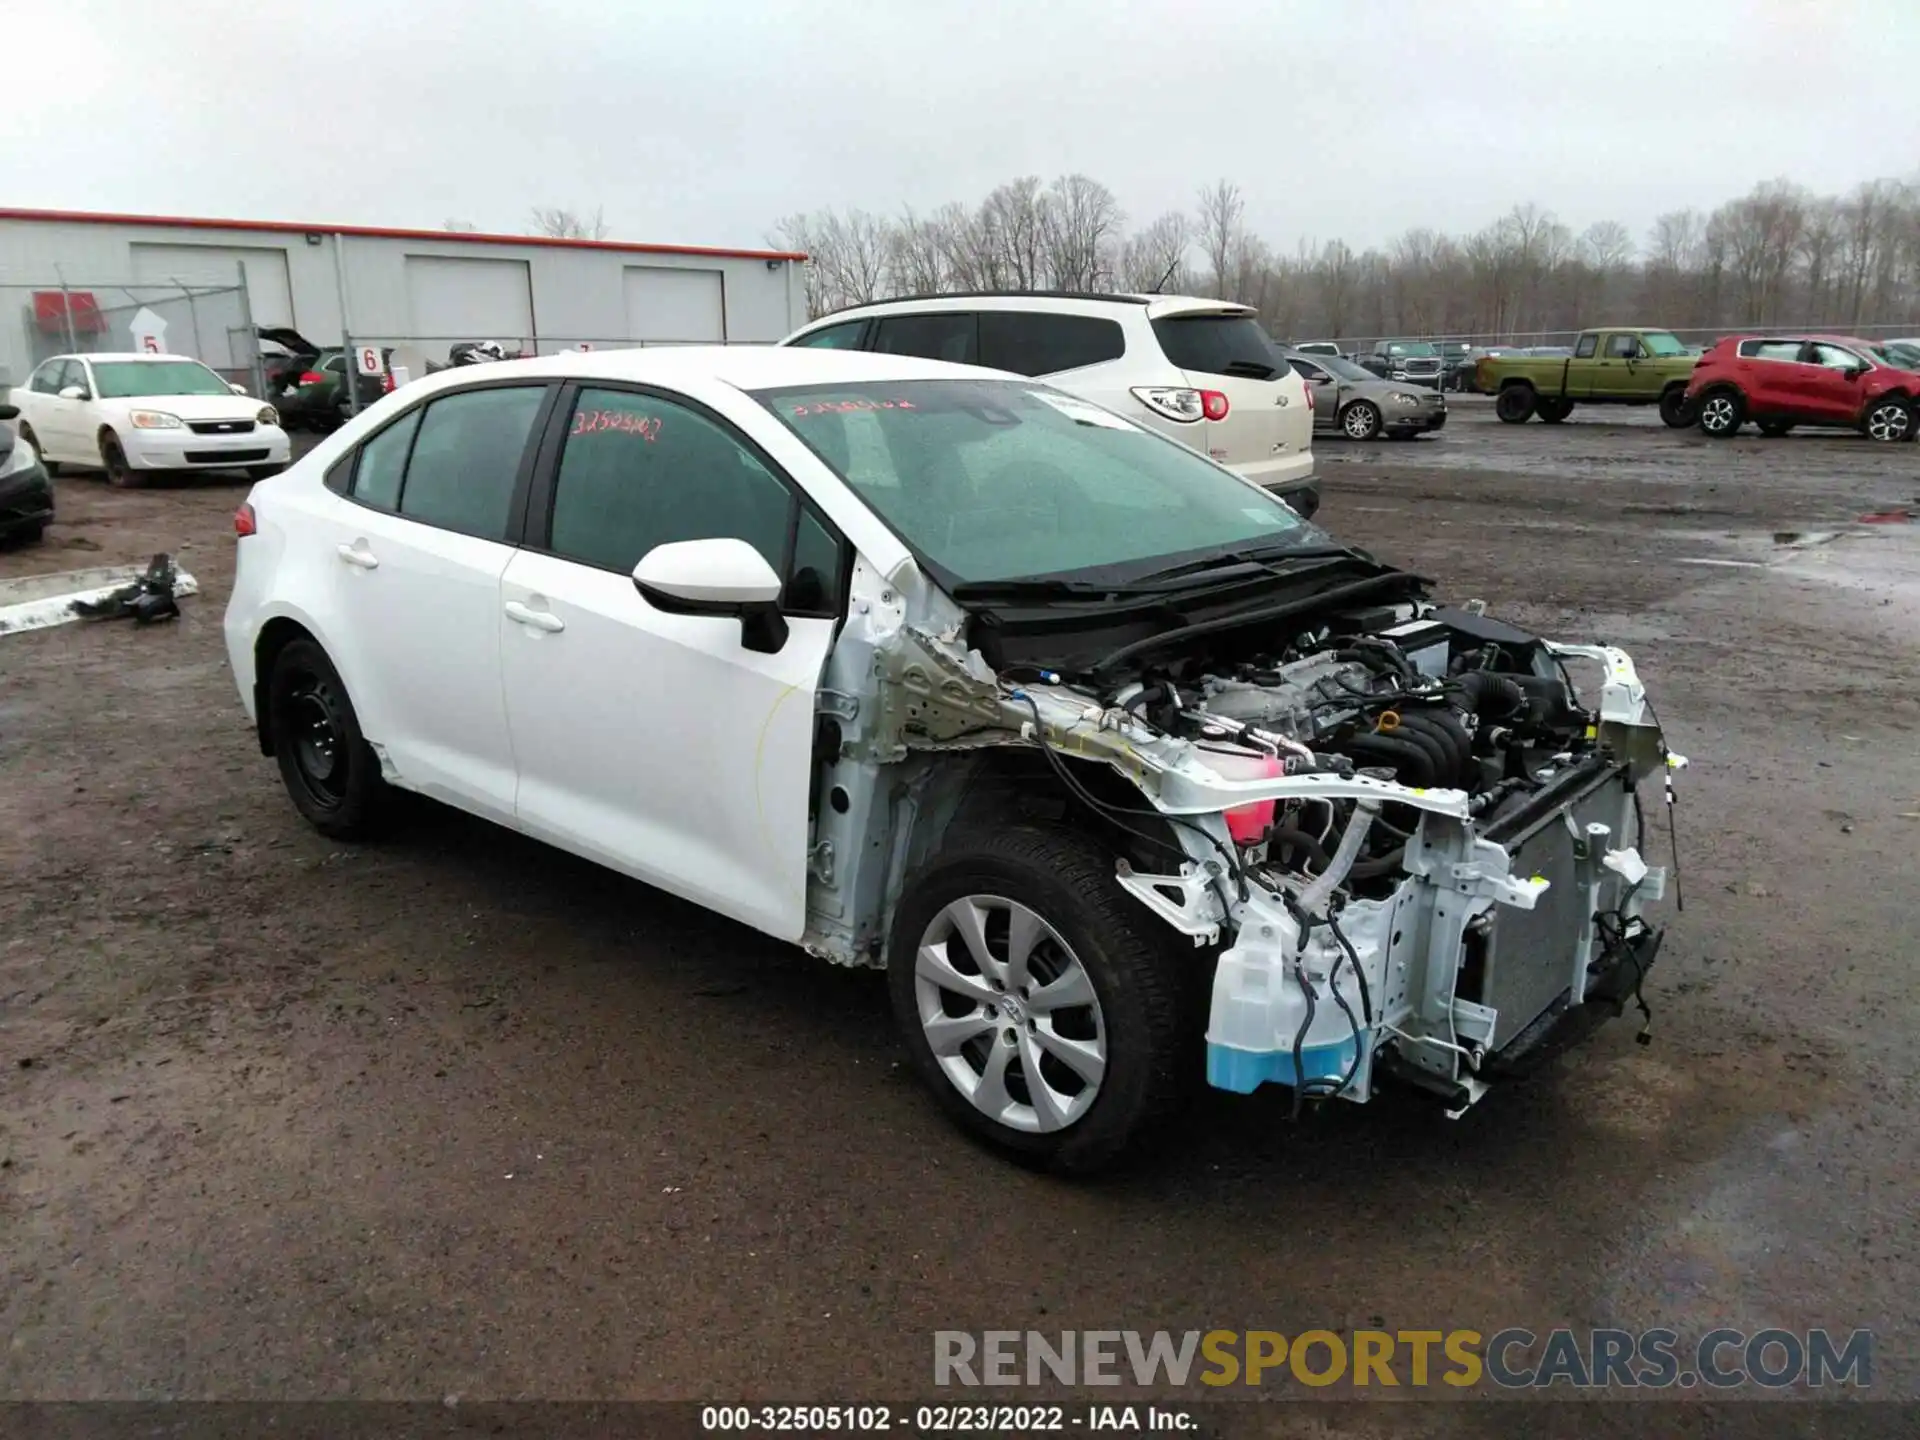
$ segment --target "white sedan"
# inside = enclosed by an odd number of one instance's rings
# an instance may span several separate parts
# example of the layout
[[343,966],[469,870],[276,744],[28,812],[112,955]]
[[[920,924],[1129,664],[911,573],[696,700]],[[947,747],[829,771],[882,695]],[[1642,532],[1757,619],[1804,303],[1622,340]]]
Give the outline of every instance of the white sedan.
[[[1190,1082],[1364,1102],[1389,1080],[1428,1092],[1453,1112],[1638,996],[1662,934],[1641,915],[1667,877],[1640,857],[1639,797],[1669,762],[1629,657],[1611,647],[1551,644],[1480,613],[1432,605],[1422,580],[1347,547],[1189,447],[1036,379],[897,355],[741,345],[568,354],[441,371],[382,399],[278,477],[255,486],[235,517],[239,553],[224,638],[241,699],[296,808],[325,835],[350,840],[378,826],[395,787],[433,797],[641,879],[834,962],[884,970],[911,1061],[953,1119],[1021,1160],[1073,1172],[1097,1167],[1170,1116]],[[1584,709],[1566,670],[1598,666],[1598,707]]]
[[35,368],[26,385],[12,388],[8,399],[20,411],[19,432],[37,448],[50,475],[64,465],[103,468],[113,485],[136,485],[143,474],[167,471],[239,468],[256,480],[279,473],[290,460],[290,443],[274,408],[251,397],[196,359],[133,352],[54,356]]

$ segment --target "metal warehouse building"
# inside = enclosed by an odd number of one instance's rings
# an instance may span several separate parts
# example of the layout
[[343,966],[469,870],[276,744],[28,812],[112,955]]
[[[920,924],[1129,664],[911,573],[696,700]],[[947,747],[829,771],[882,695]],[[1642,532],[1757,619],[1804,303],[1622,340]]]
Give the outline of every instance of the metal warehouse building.
[[157,323],[166,351],[194,354],[218,368],[245,372],[253,363],[250,326],[288,326],[319,345],[382,344],[417,377],[455,341],[498,340],[513,348],[546,353],[583,345],[599,348],[643,344],[777,341],[807,319],[798,253],[298,223],[0,209],[0,368],[17,384],[40,357],[65,350],[130,348]]

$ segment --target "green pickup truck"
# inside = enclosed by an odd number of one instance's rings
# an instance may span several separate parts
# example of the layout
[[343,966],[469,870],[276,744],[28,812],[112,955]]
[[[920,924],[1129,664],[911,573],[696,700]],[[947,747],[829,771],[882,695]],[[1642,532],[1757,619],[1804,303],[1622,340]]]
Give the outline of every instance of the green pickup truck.
[[1579,404],[1658,404],[1663,422],[1677,429],[1693,424],[1695,418],[1684,397],[1698,354],[1666,330],[1612,327],[1582,331],[1569,355],[1558,357],[1523,356],[1483,357],[1476,363],[1475,380],[1480,393],[1495,395],[1496,415],[1504,422],[1519,424],[1536,415],[1545,423],[1559,423]]

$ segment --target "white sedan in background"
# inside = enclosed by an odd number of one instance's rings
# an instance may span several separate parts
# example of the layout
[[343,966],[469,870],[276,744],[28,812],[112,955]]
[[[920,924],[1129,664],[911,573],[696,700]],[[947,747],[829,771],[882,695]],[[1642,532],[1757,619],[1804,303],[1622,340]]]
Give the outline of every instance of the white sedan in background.
[[20,411],[18,430],[39,452],[50,475],[62,465],[102,468],[115,486],[137,485],[143,472],[238,468],[257,480],[279,473],[290,460],[289,440],[273,407],[258,401],[196,359],[133,352],[54,356],[36,367],[26,385],[11,389],[8,400]]

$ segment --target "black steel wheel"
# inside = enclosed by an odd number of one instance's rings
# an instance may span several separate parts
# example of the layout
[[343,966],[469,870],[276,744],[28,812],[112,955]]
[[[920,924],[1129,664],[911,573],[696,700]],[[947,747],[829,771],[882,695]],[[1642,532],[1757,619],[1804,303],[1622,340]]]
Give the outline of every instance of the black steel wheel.
[[293,803],[314,827],[332,838],[353,839],[372,833],[388,795],[377,757],[365,740],[344,683],[319,644],[305,637],[289,643],[276,654],[268,688],[269,734],[282,777]]

